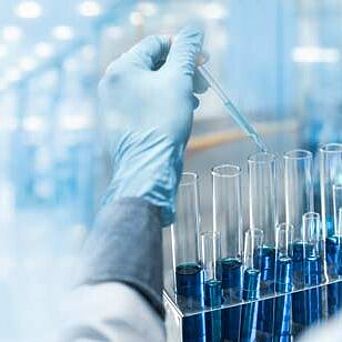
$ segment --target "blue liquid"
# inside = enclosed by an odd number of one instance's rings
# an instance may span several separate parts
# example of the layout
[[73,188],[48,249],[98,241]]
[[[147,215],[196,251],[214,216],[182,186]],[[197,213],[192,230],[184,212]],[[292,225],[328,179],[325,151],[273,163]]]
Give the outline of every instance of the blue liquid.
[[292,298],[291,294],[287,294],[282,296],[275,299],[275,306],[274,329],[274,336],[273,341],[275,342],[279,341],[284,342],[290,342],[293,340],[292,325]]
[[[201,266],[195,263],[190,263],[186,264],[182,264],[176,267],[176,280],[177,300],[178,304],[183,311],[196,310],[203,308],[204,304],[203,297],[203,272]],[[203,313],[183,318],[183,342],[205,342],[205,321]]]
[[[221,268],[222,276],[222,282],[223,294],[225,302],[230,304],[237,303],[241,302],[242,298],[242,264],[239,259],[231,258],[225,258],[227,259],[222,259],[220,264]],[[240,334],[241,314],[241,306],[237,306],[235,307],[226,309],[222,311],[222,338],[226,341],[238,342]]]
[[257,260],[255,260],[258,266],[261,270],[261,283],[264,285],[262,294],[268,294],[273,292],[273,288],[269,286],[274,282],[275,262],[275,249],[271,247],[264,246],[259,253],[256,253]]
[[[328,218],[326,222],[328,233],[328,237],[326,240],[326,254],[328,274],[330,280],[336,280],[342,273],[342,239],[334,235],[334,223],[332,218]],[[334,283],[327,286],[328,290],[328,312],[329,316],[335,315],[342,307],[342,283]]]
[[[274,324],[274,341],[288,342],[292,341],[292,298],[291,294],[286,294],[282,296],[275,299]],[[291,292],[292,288],[293,279],[293,267],[291,258],[280,258],[277,262],[276,287],[276,291],[279,293],[284,293]]]
[[336,282],[338,283],[333,283],[328,285],[328,311],[329,317],[334,315],[340,311],[342,307],[342,282]]
[[203,299],[203,274],[201,266],[192,262],[187,264],[182,264],[176,267],[176,283],[177,297],[181,301],[180,305],[182,305],[185,310],[192,310],[197,309],[202,307]]
[[224,294],[225,301],[229,303],[236,303],[241,301],[242,297],[242,264],[239,259],[231,258],[225,258],[227,259],[222,259],[220,263],[221,267],[222,277],[222,286]]
[[[256,341],[257,337],[257,329],[258,307],[259,302],[253,302],[242,306],[241,330],[240,341],[243,342],[251,342]],[[253,269],[246,269],[244,273],[243,280],[243,299],[247,301],[250,300],[255,300],[259,298],[260,294],[260,271]]]
[[333,237],[335,233],[334,228],[334,221],[332,217],[328,217],[326,220],[327,237]]
[[277,293],[284,293],[291,292],[291,291],[293,287],[293,266],[292,259],[287,257],[282,257],[284,258],[279,258],[279,260],[277,260],[277,270],[275,286]]
[[[341,275],[341,239],[335,236],[327,238],[326,243],[326,248],[327,262],[329,278],[333,280],[338,278],[339,275]],[[329,316],[336,314],[342,307],[342,283],[334,283],[328,285],[328,312]]]
[[304,266],[304,242],[300,241],[298,241],[293,243],[292,247],[293,251],[293,279],[294,285],[296,289],[302,288],[304,285],[304,272],[303,274]]
[[[264,246],[258,256],[261,260],[261,279],[260,292],[261,296],[272,294],[274,291],[274,283],[275,261],[275,249],[271,247]],[[259,303],[258,316],[258,320],[257,329],[262,335],[261,339],[264,341],[271,341],[273,332],[273,317],[274,319],[273,311],[274,299],[267,299]]]
[[[305,244],[301,241],[298,241],[292,244],[293,250],[293,283],[295,288],[299,289],[304,287],[304,248]],[[305,318],[303,310],[305,300],[304,296],[304,292],[297,292],[292,294],[293,333],[296,336],[302,331],[305,323]]]
[[272,299],[267,299],[259,302],[258,315],[258,320],[257,329],[260,335],[258,338],[259,339],[263,341],[272,341],[273,337],[272,338],[274,319],[273,311],[274,309],[274,300]]
[[[205,314],[206,336],[206,342],[221,342],[221,310],[214,310],[216,311],[209,312]],[[214,280],[210,280],[205,282],[204,288],[205,298],[205,305],[210,308],[220,308],[222,303],[222,292],[221,281]]]
[[341,272],[340,268],[341,248],[341,241],[338,237],[334,236],[326,238],[326,251],[327,263],[329,278],[332,279],[336,279]]
[[186,317],[183,318],[182,332],[183,342],[206,342],[205,329],[205,320],[203,312],[198,314]]
[[[323,316],[323,302],[322,289],[320,286],[319,288],[309,289],[304,292],[304,298],[305,325],[309,326],[318,322],[322,320]],[[304,281],[306,286],[312,286],[321,284],[322,278],[322,260],[318,257],[309,257],[304,261]]]

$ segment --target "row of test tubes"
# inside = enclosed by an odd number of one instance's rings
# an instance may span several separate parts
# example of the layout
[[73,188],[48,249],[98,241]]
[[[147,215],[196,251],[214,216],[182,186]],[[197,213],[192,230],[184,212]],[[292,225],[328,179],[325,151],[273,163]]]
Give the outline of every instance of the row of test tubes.
[[291,341],[307,327],[318,323],[337,312],[342,306],[342,249],[342,145],[333,143],[321,147],[318,154],[320,172],[321,198],[321,213],[314,212],[314,158],[311,152],[304,150],[292,150],[281,156],[268,152],[256,153],[248,158],[249,201],[249,225],[246,231],[243,224],[242,171],[239,166],[228,164],[212,168],[213,231],[201,232],[200,219],[198,176],[194,173],[184,173],[178,190],[176,222],[171,227],[174,291],[175,299],[184,315],[182,330],[182,341]]

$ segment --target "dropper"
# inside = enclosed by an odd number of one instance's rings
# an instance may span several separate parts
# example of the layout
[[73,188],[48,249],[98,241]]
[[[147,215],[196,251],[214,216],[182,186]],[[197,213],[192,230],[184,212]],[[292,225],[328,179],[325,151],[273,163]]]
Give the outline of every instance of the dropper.
[[[228,111],[229,114],[237,124],[256,144],[262,152],[268,152],[269,150],[263,139],[260,135],[251,124],[247,118],[240,112],[234,104],[229,98],[227,94],[223,89],[223,88],[220,84],[215,78],[211,72],[205,64],[208,59],[208,53],[202,50],[202,51],[198,58],[197,63],[197,69],[216,95],[219,97]],[[173,37],[170,37],[170,44],[173,40]]]
[[250,123],[246,117],[238,110],[234,104],[230,99],[219,83],[214,77],[208,67],[202,63],[198,63],[198,69],[202,76],[214,92],[221,100],[228,111],[229,114],[233,119],[246,134],[255,142],[262,152],[267,152],[268,148],[263,139],[260,135]]

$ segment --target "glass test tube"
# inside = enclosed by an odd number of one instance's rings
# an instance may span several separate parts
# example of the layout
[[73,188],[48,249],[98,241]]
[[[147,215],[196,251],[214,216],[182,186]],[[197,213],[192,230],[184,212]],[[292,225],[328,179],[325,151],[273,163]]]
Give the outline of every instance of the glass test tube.
[[[342,184],[342,144],[334,143],[329,144],[323,145],[320,149],[320,172],[321,194],[322,221],[324,238],[328,238],[333,237],[335,233],[334,229],[333,208],[333,184]],[[327,250],[328,253],[328,247]]]
[[274,341],[292,341],[293,337],[292,324],[292,297],[290,293],[293,288],[293,226],[287,223],[282,223],[277,226],[276,233],[276,266],[275,287],[276,293],[284,293],[284,295],[276,298],[275,300],[274,321],[274,327],[273,331],[274,337]]
[[[249,174],[250,217],[250,223],[251,229],[260,228],[264,233],[264,240],[259,261],[261,265],[261,296],[268,295],[274,292],[275,253],[275,230],[278,223],[279,188],[280,178],[280,159],[274,154],[266,152],[261,152],[250,156],[248,160]],[[258,329],[265,339],[271,338],[273,331],[273,300],[269,299],[260,302],[258,316]]]
[[200,218],[199,207],[198,176],[194,173],[183,173],[179,187],[177,197],[176,217],[175,222],[171,227],[172,251],[173,266],[175,277],[175,289],[176,293],[182,296],[194,295],[199,297],[201,280],[203,276],[200,264],[199,251],[198,245],[199,241]]
[[[204,276],[204,301],[207,308],[214,309],[220,309],[222,302],[221,271],[220,267],[218,267],[220,258],[220,234],[217,232],[205,232],[201,234],[201,257]],[[221,310],[215,310],[210,312],[205,313],[206,341],[211,342],[221,342]]]
[[293,150],[284,154],[285,170],[285,202],[286,222],[294,226],[294,242],[303,242],[302,218],[305,213],[313,211],[314,207],[313,180],[313,156],[311,152],[304,150]]
[[[337,227],[336,231],[341,241],[342,237],[342,205],[338,210],[336,214],[337,218],[336,219],[337,224],[336,222]],[[338,273],[341,277],[342,273],[342,245],[341,243],[339,247],[338,266]],[[341,309],[342,307],[342,299],[341,301],[342,295],[342,283],[338,283],[341,296],[339,296],[338,309]]]
[[[243,299],[246,301],[252,301],[260,298],[260,286],[261,274],[260,263],[258,260],[260,256],[263,244],[263,232],[259,229],[256,228],[246,231],[245,236],[244,261],[243,286]],[[241,326],[240,341],[243,342],[256,341],[258,314],[259,301],[245,304],[242,306],[241,321]]]
[[[216,167],[212,169],[213,194],[213,223],[214,231],[220,232],[221,238],[221,256],[220,265],[222,273],[222,284],[224,303],[229,304],[236,303],[242,301],[242,228],[243,230],[242,215],[241,182],[241,168],[235,165],[225,164]],[[231,341],[238,341],[240,332],[241,307],[238,306],[226,309],[222,311],[222,338]]]
[[[342,205],[338,210],[336,214],[337,218],[336,220],[337,224],[337,230],[336,230],[341,242],[342,236]],[[341,277],[342,273],[342,247],[340,243],[339,253],[338,264],[338,273]],[[342,300],[340,300],[339,303],[339,309],[342,308]],[[339,290],[340,288],[342,293],[342,283],[339,283]],[[342,297],[342,295],[341,295],[339,299],[341,299]]]
[[335,232],[336,236],[341,237],[342,237],[342,233],[341,228],[339,222],[340,224],[340,210],[342,210],[342,183],[340,184],[334,184],[333,187],[333,204],[334,220]]
[[[331,143],[322,146],[319,151],[320,161],[320,175],[321,197],[321,205],[323,232],[326,248],[326,256],[327,272],[330,279],[336,279],[338,276],[340,264],[339,258],[341,246],[341,238],[336,234],[334,220],[334,211],[333,198],[334,186],[338,184],[342,184],[342,144]],[[330,284],[328,287],[328,311],[330,316],[337,312],[338,308],[342,302],[342,294],[337,284]]]
[[[173,263],[174,282],[176,297],[178,304],[183,311],[189,312],[203,308],[203,273],[199,256],[199,236],[200,222],[199,205],[198,176],[194,173],[184,172],[182,176],[177,195],[176,219],[171,228],[172,259]],[[202,341],[205,331],[204,317],[203,314],[186,317],[183,321],[183,340]]]
[[282,223],[277,226],[276,233],[276,275],[275,280],[277,293],[284,293],[291,292],[293,286],[292,271],[293,245],[293,234],[294,232],[293,225],[286,223]]
[[[321,222],[319,213],[310,212],[303,215],[304,238],[305,243],[304,256],[304,283],[305,287],[309,287],[319,285],[322,283],[322,264],[323,250],[322,252],[323,244],[323,234]],[[321,286],[304,291],[304,307],[302,310],[305,316],[304,326],[309,326],[322,320],[323,316],[323,291]]]
[[[289,151],[284,154],[285,202],[285,206],[286,220],[287,224],[293,225],[293,284],[296,289],[304,288],[304,240],[302,219],[304,214],[314,210],[313,162],[313,156],[311,152],[297,149]],[[302,313],[304,302],[304,296],[303,292],[295,292],[292,297],[294,330],[295,335],[299,334],[304,325],[304,318]]]
[[[329,262],[329,274],[331,278],[341,278],[342,274],[342,184],[333,184],[333,202],[334,224],[334,237],[327,238],[327,248],[329,248],[328,260]],[[336,283],[332,283],[328,285],[328,311],[330,317],[341,310],[342,306],[342,282],[338,282]]]
[[339,235],[340,237],[342,233],[342,207],[339,207],[337,214],[337,231]]
[[[337,244],[335,262],[336,260],[336,272],[338,276],[342,276],[342,184],[333,184],[333,201],[334,219],[335,233],[335,237]],[[339,287],[341,287],[341,293],[338,299],[338,309],[342,308],[342,284],[339,284]]]
[[261,274],[262,281],[273,281],[274,277],[275,237],[275,230],[278,223],[278,204],[279,196],[278,192],[279,176],[279,160],[277,156],[271,153],[266,152],[262,152],[250,156],[248,160],[249,174],[250,219],[250,223],[251,229],[257,228],[262,230],[264,234],[264,243],[262,249],[262,263],[261,267],[262,275]]

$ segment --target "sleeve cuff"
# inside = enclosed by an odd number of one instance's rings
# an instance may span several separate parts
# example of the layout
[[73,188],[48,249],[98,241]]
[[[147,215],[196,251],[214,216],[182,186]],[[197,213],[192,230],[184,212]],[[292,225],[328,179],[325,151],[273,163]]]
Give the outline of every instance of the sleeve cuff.
[[137,290],[152,306],[164,320],[164,311],[162,301],[162,286],[163,282],[162,263],[162,244],[160,216],[161,212],[160,208],[152,205],[143,199],[135,198],[125,198],[120,200],[111,202],[102,208],[97,217],[94,228],[90,234],[82,251],[85,267],[81,279],[81,284],[95,284],[109,282],[119,282],[127,284]]

